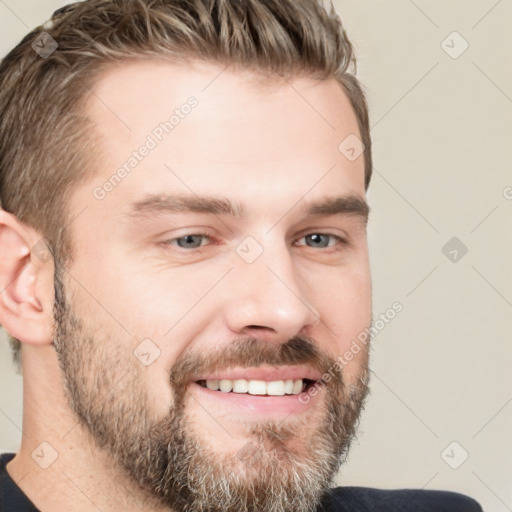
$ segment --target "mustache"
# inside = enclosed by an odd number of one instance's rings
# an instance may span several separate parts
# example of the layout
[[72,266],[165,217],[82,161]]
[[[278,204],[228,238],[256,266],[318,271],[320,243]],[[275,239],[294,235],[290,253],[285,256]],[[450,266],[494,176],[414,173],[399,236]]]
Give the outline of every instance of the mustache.
[[318,370],[323,374],[335,364],[336,360],[325,352],[320,350],[312,338],[305,336],[295,336],[284,343],[279,344],[252,337],[240,337],[224,347],[219,348],[208,354],[198,350],[191,351],[178,360],[170,370],[170,381],[176,391],[182,390],[188,383],[196,379],[200,374],[211,373],[237,366],[246,367],[258,367],[263,365],[280,366],[305,364]]

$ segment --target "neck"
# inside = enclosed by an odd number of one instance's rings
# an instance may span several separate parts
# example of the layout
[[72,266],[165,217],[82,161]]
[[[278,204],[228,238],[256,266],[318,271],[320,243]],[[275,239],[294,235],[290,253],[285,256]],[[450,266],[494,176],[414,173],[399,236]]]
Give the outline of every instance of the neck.
[[70,410],[65,396],[58,366],[52,347],[38,348],[32,351],[30,346],[27,354],[23,354],[23,372],[31,378],[24,379],[23,406],[24,411],[21,449],[16,456],[6,467],[10,476],[41,512],[94,512],[135,511],[158,512],[169,511],[137,485],[104,451],[98,448],[90,435]]

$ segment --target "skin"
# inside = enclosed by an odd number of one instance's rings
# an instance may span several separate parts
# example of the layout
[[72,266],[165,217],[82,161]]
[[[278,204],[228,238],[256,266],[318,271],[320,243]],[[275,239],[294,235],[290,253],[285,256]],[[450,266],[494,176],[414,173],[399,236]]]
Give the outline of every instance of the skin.
[[[107,342],[104,350],[130,354],[147,337],[161,350],[155,362],[141,370],[140,386],[147,393],[150,416],[163,418],[173,402],[168,373],[176,361],[192,350],[205,354],[225,347],[240,336],[253,336],[277,346],[298,335],[311,336],[321,351],[333,357],[343,354],[371,321],[371,286],[365,220],[355,215],[305,215],[309,204],[335,196],[351,195],[365,200],[363,156],[351,162],[337,148],[349,134],[359,135],[356,119],[347,97],[336,81],[305,78],[258,80],[250,73],[205,64],[183,67],[164,62],[132,62],[107,71],[94,86],[87,113],[97,126],[99,162],[97,173],[76,186],[68,201],[75,258],[65,271],[65,283],[77,315]],[[52,341],[54,261],[41,261],[31,250],[42,235],[2,210],[0,216],[1,324],[23,343],[24,414],[22,448],[7,468],[12,477],[41,510],[165,510],[134,485],[103,450],[98,448],[70,409]],[[188,399],[185,410],[193,422],[195,435],[221,454],[234,456],[250,439],[247,428],[259,419]],[[187,212],[133,217],[129,205],[149,195],[166,193],[225,198],[244,209],[244,217]],[[120,184],[99,201],[93,195],[146,139],[149,133],[192,95],[199,103]],[[367,349],[363,347],[343,370],[347,386],[355,385],[367,363]],[[47,470],[39,467],[30,455],[42,441],[49,443],[60,456]],[[301,416],[313,434],[325,402],[322,390]],[[252,263],[245,262],[235,250],[250,235],[264,252]],[[176,238],[204,231],[210,236],[198,250],[178,247]],[[305,235],[316,233],[333,234],[328,248],[309,246]],[[284,422],[293,420],[275,412],[275,417]],[[336,237],[348,239],[348,245],[340,243]]]

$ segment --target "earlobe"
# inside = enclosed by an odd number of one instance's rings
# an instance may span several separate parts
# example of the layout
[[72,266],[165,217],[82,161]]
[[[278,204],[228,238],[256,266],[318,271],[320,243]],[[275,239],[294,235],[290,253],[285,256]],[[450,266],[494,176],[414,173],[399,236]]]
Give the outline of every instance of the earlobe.
[[48,273],[44,265],[52,265],[52,261],[44,263],[33,256],[31,248],[36,241],[41,238],[37,232],[21,223],[10,213],[0,210],[0,323],[10,335],[25,343],[39,345],[51,343],[52,339],[51,333],[52,313],[49,306],[53,301],[49,296],[41,297],[53,292],[49,285],[45,286],[36,286],[38,281],[44,283],[49,281],[43,277]]

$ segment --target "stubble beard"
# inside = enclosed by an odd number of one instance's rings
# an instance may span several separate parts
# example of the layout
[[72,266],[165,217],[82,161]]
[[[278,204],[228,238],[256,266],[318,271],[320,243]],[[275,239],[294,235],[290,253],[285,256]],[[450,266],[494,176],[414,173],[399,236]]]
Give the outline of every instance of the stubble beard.
[[335,372],[333,380],[322,386],[324,404],[315,429],[311,425],[311,416],[306,420],[301,417],[247,424],[248,439],[246,444],[235,453],[218,455],[206,444],[187,414],[187,385],[191,368],[211,369],[218,365],[257,366],[263,364],[309,364],[325,371],[334,366],[335,360],[320,352],[309,338],[294,338],[279,346],[271,346],[256,338],[235,340],[224,352],[205,357],[196,353],[189,354],[172,367],[169,381],[174,399],[166,417],[157,419],[150,412],[148,391],[144,388],[144,368],[129,349],[119,347],[110,340],[100,339],[91,335],[66,299],[64,286],[56,267],[55,280],[55,326],[54,341],[70,406],[97,445],[141,487],[141,493],[157,498],[163,505],[176,512],[314,512],[326,497],[340,466],[345,459],[368,391],[368,366],[362,367],[357,384],[349,387],[344,384],[342,371]]

